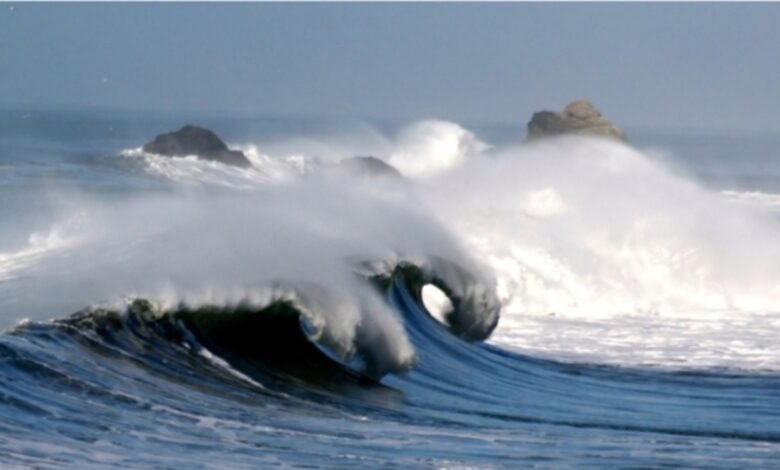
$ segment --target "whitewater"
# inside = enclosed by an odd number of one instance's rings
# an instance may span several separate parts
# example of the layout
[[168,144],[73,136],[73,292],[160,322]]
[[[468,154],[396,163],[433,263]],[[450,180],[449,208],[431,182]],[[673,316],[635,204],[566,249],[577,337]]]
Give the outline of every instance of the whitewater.
[[[747,464],[769,467],[780,459],[780,344],[780,185],[755,178],[755,168],[776,156],[773,145],[745,157],[751,147],[679,146],[676,140],[641,138],[631,144],[577,135],[523,142],[521,128],[500,138],[447,120],[425,120],[388,127],[364,123],[304,124],[282,120],[215,121],[231,147],[245,152],[252,166],[239,168],[191,157],[168,157],[144,153],[140,145],[154,135],[184,123],[151,118],[142,125],[124,116],[49,115],[4,111],[0,145],[0,214],[6,222],[0,230],[0,352],[0,461],[12,466],[91,468],[187,465],[191,451],[203,467],[407,465],[438,468],[539,466],[622,467],[629,452],[641,466],[730,467]],[[401,171],[401,178],[360,174],[338,166],[341,159],[371,154]]]
[[[305,142],[276,142],[266,154],[256,144],[242,144],[253,165],[246,170],[219,163],[146,154],[139,149],[124,149],[119,156],[139,161],[143,171],[183,185],[184,189],[161,195],[141,196],[120,204],[102,204],[74,191],[56,194],[60,220],[29,235],[27,243],[0,255],[0,273],[6,283],[31,271],[46,272],[35,277],[28,299],[18,292],[26,286],[15,286],[14,301],[31,310],[29,317],[65,306],[75,311],[94,302],[149,295],[171,305],[183,299],[219,303],[242,301],[242,285],[279,279],[349,285],[349,258],[380,261],[403,256],[437,256],[457,260],[468,256],[494,279],[505,310],[492,342],[548,356],[582,361],[669,366],[715,366],[762,369],[780,369],[780,348],[773,339],[780,325],[780,253],[774,241],[780,233],[773,205],[750,204],[751,193],[709,190],[629,145],[584,137],[566,137],[506,148],[492,148],[457,123],[427,120],[403,128],[397,136],[332,140]],[[351,181],[349,175],[314,174],[326,161],[365,153],[379,156],[402,171],[409,181]],[[236,189],[226,195],[208,192],[211,186]],[[51,294],[36,300],[41,289]]]

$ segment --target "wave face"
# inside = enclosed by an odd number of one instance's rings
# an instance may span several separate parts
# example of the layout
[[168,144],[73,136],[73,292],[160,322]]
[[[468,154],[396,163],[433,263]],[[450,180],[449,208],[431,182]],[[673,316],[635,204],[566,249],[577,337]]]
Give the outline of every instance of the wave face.
[[206,466],[246,468],[269,465],[362,467],[372,464],[511,467],[519,465],[624,467],[628,451],[634,464],[648,466],[688,464],[711,468],[770,461],[779,446],[777,377],[709,372],[671,372],[569,364],[536,359],[482,343],[463,342],[422,310],[404,280],[395,275],[387,292],[389,302],[402,314],[405,327],[419,355],[415,368],[406,375],[389,376],[380,383],[358,373],[311,343],[288,304],[275,304],[262,310],[181,309],[158,316],[143,302],[136,302],[127,312],[89,311],[67,320],[19,326],[0,341],[3,376],[3,461],[21,464],[56,467],[169,466],[200,462]]
[[[780,346],[780,303],[777,194],[767,187],[723,186],[722,174],[709,179],[692,158],[587,138],[564,138],[522,145],[487,142],[455,122],[427,121],[381,130],[370,126],[271,121],[214,124],[253,164],[241,170],[191,157],[167,158],[142,153],[136,145],[159,131],[160,123],[115,117],[59,116],[57,122],[75,132],[51,132],[50,117],[2,114],[14,137],[0,133],[0,215],[16,222],[0,228],[0,348],[0,465],[13,467],[74,468],[203,466],[208,468],[405,466],[446,468],[587,467],[772,467],[780,453]],[[405,178],[374,178],[337,169],[341,158],[371,154],[397,167]],[[113,133],[79,131],[109,124]]]

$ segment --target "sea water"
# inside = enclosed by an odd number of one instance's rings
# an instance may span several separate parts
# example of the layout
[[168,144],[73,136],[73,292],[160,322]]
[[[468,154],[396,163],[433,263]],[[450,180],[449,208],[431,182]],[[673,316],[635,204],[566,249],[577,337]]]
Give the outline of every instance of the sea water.
[[[158,115],[125,111],[7,109],[0,111],[0,380],[0,464],[10,468],[176,468],[351,467],[496,468],[775,467],[780,465],[780,254],[776,241],[780,232],[780,136],[745,132],[628,129],[629,144],[574,136],[524,144],[523,122],[502,124],[310,118]],[[189,156],[173,158],[144,153],[140,147],[155,136],[189,123],[210,128],[251,160],[251,168],[235,168]],[[372,154],[399,169],[405,178],[373,178],[332,170],[342,158]]]

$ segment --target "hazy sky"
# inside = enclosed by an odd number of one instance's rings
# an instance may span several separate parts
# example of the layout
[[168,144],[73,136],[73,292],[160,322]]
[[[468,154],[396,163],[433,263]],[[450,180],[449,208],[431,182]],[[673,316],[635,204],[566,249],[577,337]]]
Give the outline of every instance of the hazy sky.
[[525,123],[534,109],[558,109],[573,98],[590,98],[613,120],[627,126],[724,128],[780,130],[780,4],[200,4],[0,4],[0,106],[98,106],[166,111],[214,110],[237,114],[415,118],[432,117]]

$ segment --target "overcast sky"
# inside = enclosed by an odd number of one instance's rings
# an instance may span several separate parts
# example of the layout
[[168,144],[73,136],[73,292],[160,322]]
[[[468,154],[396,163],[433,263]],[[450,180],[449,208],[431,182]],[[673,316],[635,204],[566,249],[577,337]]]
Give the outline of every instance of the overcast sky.
[[495,122],[525,122],[533,111],[545,108],[559,109],[573,98],[589,98],[615,121],[626,126],[780,130],[780,4],[139,4],[0,4],[0,106],[60,107],[74,105],[164,111],[211,110],[237,114],[353,117],[438,118]]

